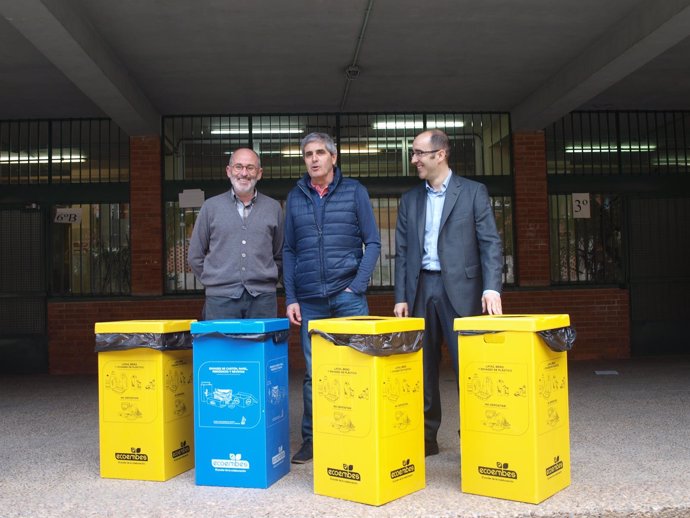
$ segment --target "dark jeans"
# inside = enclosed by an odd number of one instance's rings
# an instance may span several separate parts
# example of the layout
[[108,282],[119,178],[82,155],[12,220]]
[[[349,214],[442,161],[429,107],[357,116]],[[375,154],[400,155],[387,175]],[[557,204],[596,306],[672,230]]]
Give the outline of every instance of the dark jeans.
[[308,325],[310,320],[340,317],[368,315],[368,307],[366,295],[359,295],[345,291],[339,293],[326,298],[318,298],[299,301],[302,319],[300,335],[306,366],[306,370],[303,385],[303,396],[304,412],[302,422],[302,435],[303,441],[312,440],[313,436],[312,403],[312,373],[311,340],[308,333]]
[[253,298],[245,289],[239,298],[235,299],[219,296],[206,296],[202,319],[207,320],[234,319],[253,319],[276,318],[277,314],[277,297],[275,292],[260,294]]
[[458,342],[457,335],[453,328],[455,318],[460,317],[454,310],[446,292],[440,273],[421,272],[412,316],[425,318],[425,327],[423,343],[424,397],[425,433],[425,442],[435,442],[441,422],[442,411],[439,384],[439,368],[442,355],[441,346],[443,338],[445,338],[455,374],[457,388],[458,376]]

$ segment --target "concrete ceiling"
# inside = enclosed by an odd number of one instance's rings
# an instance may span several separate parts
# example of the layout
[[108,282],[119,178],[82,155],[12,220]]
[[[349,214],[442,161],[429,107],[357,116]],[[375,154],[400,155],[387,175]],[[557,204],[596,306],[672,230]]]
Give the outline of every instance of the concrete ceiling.
[[161,115],[320,112],[511,111],[513,129],[541,129],[574,109],[647,109],[690,110],[690,0],[481,0],[223,0],[0,0],[0,119],[33,118],[110,117],[130,135],[158,134]]

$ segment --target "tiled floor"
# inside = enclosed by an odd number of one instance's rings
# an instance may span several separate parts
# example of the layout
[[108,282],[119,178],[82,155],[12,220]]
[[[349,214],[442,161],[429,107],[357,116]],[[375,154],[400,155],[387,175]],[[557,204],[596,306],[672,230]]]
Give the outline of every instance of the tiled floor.
[[[291,472],[266,490],[195,486],[193,469],[166,482],[154,482],[101,479],[99,473],[97,378],[93,377],[7,376],[0,378],[0,517],[175,517],[280,516],[357,517],[362,516],[421,517],[658,516],[663,517],[690,516],[690,357],[648,358],[623,361],[570,363],[569,374],[572,485],[538,505],[463,494],[459,475],[458,416],[457,394],[450,371],[445,371],[443,389],[445,418],[439,439],[441,454],[427,458],[425,489],[378,507],[313,494],[312,464],[291,467]],[[299,446],[297,431],[301,408],[301,380],[298,372],[291,379],[292,449]],[[598,374],[594,371],[613,371],[617,374]]]

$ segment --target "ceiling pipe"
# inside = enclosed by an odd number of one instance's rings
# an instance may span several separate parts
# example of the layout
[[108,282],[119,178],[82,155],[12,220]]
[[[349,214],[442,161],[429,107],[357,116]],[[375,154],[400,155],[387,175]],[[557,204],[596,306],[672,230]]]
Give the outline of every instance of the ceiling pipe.
[[359,54],[364,38],[368,21],[374,2],[374,0],[369,0],[365,13],[354,54],[350,65],[346,68],[345,75],[345,84],[340,106],[340,112],[344,111],[349,91],[350,83],[358,77],[360,73],[360,69],[357,63]]

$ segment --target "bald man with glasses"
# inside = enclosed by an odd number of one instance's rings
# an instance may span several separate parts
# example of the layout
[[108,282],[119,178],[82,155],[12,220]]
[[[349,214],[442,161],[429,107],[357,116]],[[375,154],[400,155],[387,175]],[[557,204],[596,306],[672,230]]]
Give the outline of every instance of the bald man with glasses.
[[463,178],[451,171],[448,161],[450,148],[449,140],[445,132],[435,129],[420,133],[412,143],[411,162],[423,182],[401,196],[396,227],[395,282],[395,299],[394,314],[399,317],[423,317],[425,321],[423,349],[425,434],[425,452],[427,456],[439,453],[437,435],[441,420],[441,408],[439,384],[439,367],[441,359],[441,343],[445,338],[457,381],[458,373],[458,340],[453,328],[455,318],[483,314],[502,314],[501,296],[503,263],[501,240],[497,230],[487,189],[483,184]]
[[282,209],[279,202],[257,191],[256,186],[263,172],[258,154],[250,148],[240,148],[232,153],[225,172],[232,186],[228,191],[205,201],[195,223],[189,247],[188,264],[205,289],[205,303],[202,318],[206,320],[252,318],[275,318],[277,314],[276,287],[281,273],[284,226]]

